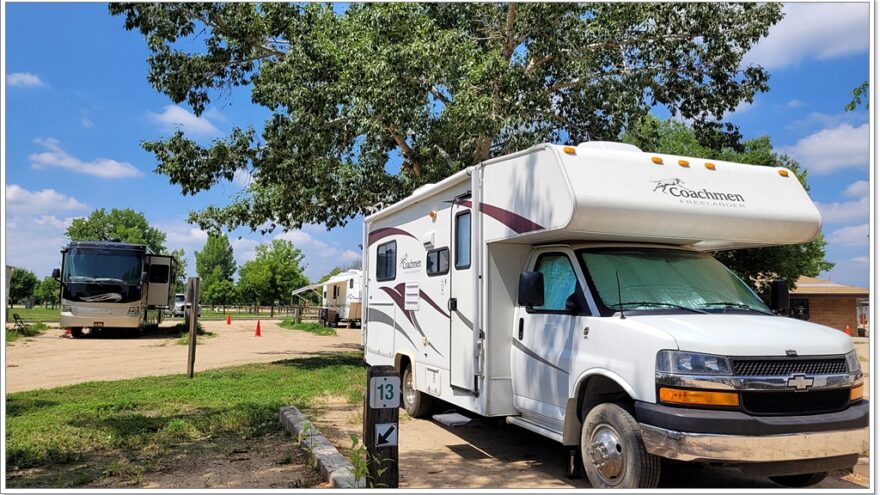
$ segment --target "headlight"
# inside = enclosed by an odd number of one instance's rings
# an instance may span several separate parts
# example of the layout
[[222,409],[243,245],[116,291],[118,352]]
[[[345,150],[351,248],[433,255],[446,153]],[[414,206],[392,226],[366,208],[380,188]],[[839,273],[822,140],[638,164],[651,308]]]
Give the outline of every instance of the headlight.
[[656,362],[656,368],[658,372],[663,372],[677,374],[700,375],[732,375],[731,366],[728,357],[706,354],[678,351],[665,350],[658,352]]
[[856,350],[853,350],[845,355],[847,365],[849,372],[853,373],[861,371],[859,358]]

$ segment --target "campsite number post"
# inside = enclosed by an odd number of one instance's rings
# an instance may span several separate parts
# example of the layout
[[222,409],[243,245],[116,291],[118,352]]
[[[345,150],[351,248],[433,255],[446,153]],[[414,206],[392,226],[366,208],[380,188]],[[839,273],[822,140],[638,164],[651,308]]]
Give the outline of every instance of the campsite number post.
[[[187,325],[189,329],[189,343],[187,365],[187,374],[189,378],[193,378],[197,336],[198,318],[199,291],[200,279],[197,277],[190,277],[187,282],[187,287],[184,306],[184,313],[187,318]],[[190,308],[187,314],[186,308]]]
[[400,379],[397,369],[392,366],[371,366],[368,371],[367,389],[364,404],[364,424],[363,439],[366,449],[370,483],[376,488],[397,488],[399,484],[398,447],[400,391]]

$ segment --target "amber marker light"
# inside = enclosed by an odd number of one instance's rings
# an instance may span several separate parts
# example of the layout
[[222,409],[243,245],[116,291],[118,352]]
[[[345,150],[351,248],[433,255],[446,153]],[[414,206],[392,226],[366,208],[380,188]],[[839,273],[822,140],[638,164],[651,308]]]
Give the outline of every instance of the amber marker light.
[[739,405],[739,397],[738,393],[695,390],[689,390],[666,388],[664,387],[659,389],[659,397],[660,401],[668,403],[691,405],[718,406],[726,406],[735,407]]
[[789,175],[789,174],[788,170],[780,169],[782,170],[778,170],[778,174],[783,177],[788,177]]
[[437,215],[437,211],[436,210],[432,210],[429,212],[429,216],[432,220],[436,219]]
[[679,160],[678,163],[681,167],[689,167],[689,162],[685,160]]
[[855,386],[851,388],[850,397],[850,401],[857,401],[863,399],[864,385],[863,383]]
[[705,164],[705,168],[709,170],[716,170],[716,166],[715,164],[710,162],[706,162]]
[[657,156],[653,156],[651,159],[651,161],[655,164],[663,164],[663,160],[662,158]]
[[563,151],[567,154],[571,155],[575,155],[576,153],[576,147],[566,146],[564,148],[563,146]]

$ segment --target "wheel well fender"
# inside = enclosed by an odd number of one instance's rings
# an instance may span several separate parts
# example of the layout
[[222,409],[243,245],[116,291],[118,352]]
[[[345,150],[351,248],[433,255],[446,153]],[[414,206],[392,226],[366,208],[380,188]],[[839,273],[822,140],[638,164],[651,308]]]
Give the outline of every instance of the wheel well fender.
[[592,369],[585,372],[580,376],[566,404],[563,428],[563,445],[572,446],[579,444],[582,424],[588,410],[599,404],[609,402],[623,403],[625,405],[631,405],[636,395],[632,386],[617,374],[605,369]]

